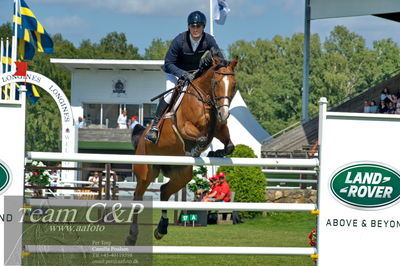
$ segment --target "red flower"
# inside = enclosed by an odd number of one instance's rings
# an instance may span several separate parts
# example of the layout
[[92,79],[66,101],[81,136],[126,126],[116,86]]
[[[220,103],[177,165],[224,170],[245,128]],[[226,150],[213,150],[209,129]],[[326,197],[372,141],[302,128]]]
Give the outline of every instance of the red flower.
[[310,243],[309,241],[310,246],[315,246],[316,236],[316,231],[315,229],[311,231],[309,235]]
[[33,173],[36,177],[38,174],[38,172],[33,172]]

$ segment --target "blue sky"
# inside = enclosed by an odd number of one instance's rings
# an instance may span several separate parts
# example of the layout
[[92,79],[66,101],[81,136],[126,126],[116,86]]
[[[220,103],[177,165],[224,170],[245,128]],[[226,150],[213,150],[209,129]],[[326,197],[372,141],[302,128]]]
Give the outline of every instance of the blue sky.
[[[71,41],[77,46],[84,39],[89,39],[93,42],[97,42],[108,33],[113,31],[124,32],[128,38],[128,42],[139,48],[139,53],[144,54],[145,48],[149,46],[152,40],[158,38],[165,40],[173,39],[178,33],[186,30],[186,18],[191,11],[200,10],[209,16],[209,0],[25,0],[49,34],[61,33],[64,38]],[[259,38],[271,40],[276,34],[289,37],[304,30],[304,0],[228,0],[231,11],[224,26],[214,24],[214,32],[216,40],[222,49],[226,49],[229,45],[238,40],[252,41]],[[319,33],[322,41],[326,38],[335,25],[343,25],[365,38],[370,47],[373,40],[378,40],[390,37],[400,44],[400,24],[395,22],[371,16],[316,20],[311,22],[311,33]],[[0,0],[0,24],[11,20],[13,0]],[[205,31],[209,32],[208,26]]]

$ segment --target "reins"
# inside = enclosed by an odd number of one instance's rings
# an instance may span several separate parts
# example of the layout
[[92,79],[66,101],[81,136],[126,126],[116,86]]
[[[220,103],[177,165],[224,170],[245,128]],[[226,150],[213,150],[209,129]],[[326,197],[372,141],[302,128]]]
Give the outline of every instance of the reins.
[[[231,96],[215,96],[215,89],[216,85],[219,81],[215,81],[215,74],[228,75],[235,75],[235,73],[233,72],[229,72],[214,70],[213,72],[213,76],[211,80],[211,84],[212,88],[211,89],[212,97],[211,99],[210,95],[206,95],[201,89],[192,82],[190,81],[188,82],[198,94],[198,95],[187,90],[188,91],[182,91],[179,93],[186,93],[186,94],[194,96],[197,100],[203,103],[215,108],[217,110],[222,107],[226,106],[230,106],[226,104],[220,105],[218,105],[217,102],[222,99],[228,99],[229,101],[233,100]],[[209,99],[204,99],[204,98],[208,98]],[[203,96],[205,95],[206,97]]]

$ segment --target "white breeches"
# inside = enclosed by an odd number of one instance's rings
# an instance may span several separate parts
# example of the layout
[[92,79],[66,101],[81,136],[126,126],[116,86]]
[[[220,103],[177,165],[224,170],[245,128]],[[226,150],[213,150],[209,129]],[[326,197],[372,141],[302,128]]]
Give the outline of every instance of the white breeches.
[[[166,90],[168,90],[174,88],[178,79],[177,77],[171,74],[166,74]],[[164,101],[169,104],[171,102],[172,94],[173,96],[173,91],[170,92],[164,95]]]

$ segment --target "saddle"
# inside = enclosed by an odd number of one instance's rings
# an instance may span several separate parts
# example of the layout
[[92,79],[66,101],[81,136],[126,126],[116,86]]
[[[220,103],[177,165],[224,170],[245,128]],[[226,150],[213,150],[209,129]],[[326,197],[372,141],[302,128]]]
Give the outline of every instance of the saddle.
[[173,119],[173,125],[175,125],[175,113],[179,106],[182,100],[185,93],[184,93],[187,89],[188,85],[186,81],[182,80],[178,80],[176,86],[172,89],[173,93],[170,104],[169,105],[165,110],[163,115],[162,115],[158,124],[159,132],[161,133],[165,118],[166,119]]

